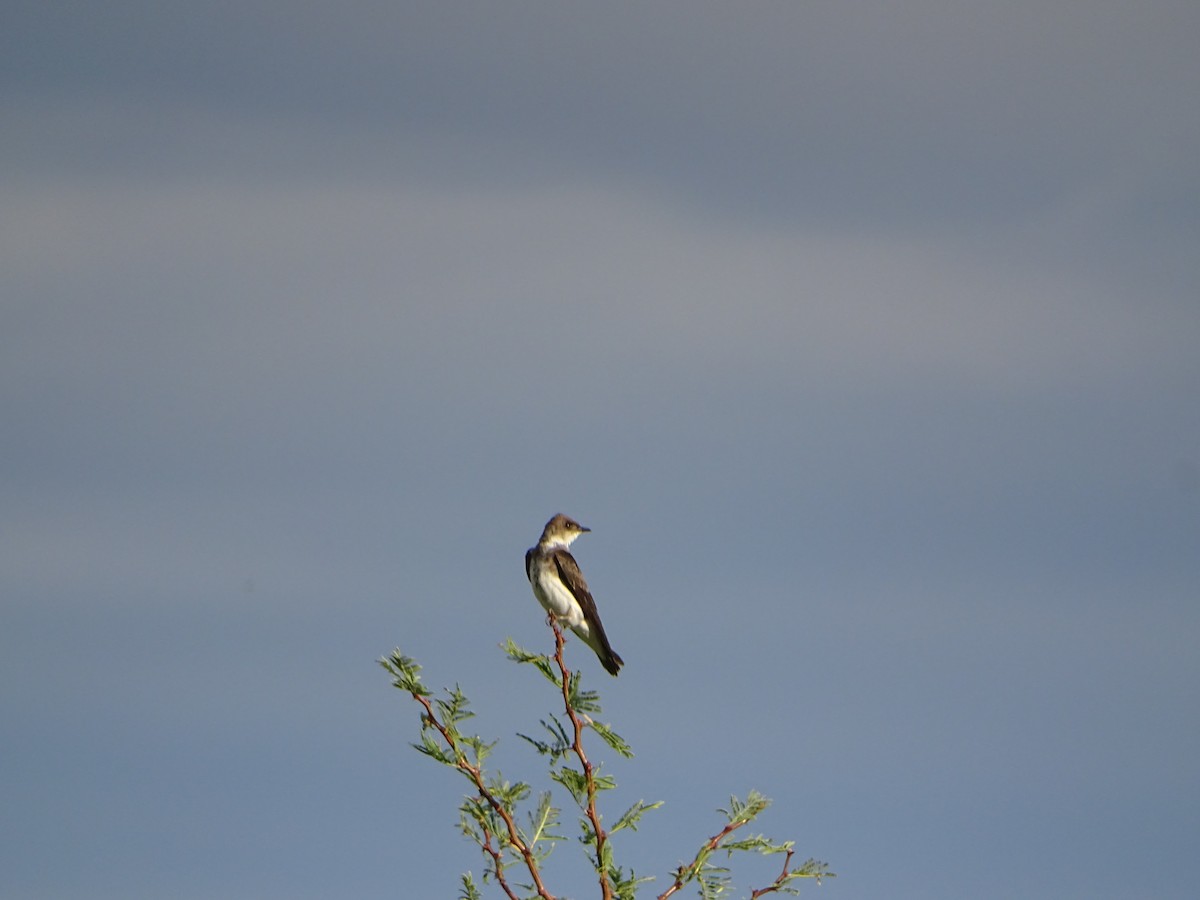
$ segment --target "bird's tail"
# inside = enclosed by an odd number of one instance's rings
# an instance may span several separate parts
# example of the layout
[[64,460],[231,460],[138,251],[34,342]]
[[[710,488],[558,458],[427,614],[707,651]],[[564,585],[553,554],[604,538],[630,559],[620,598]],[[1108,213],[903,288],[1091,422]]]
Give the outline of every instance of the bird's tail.
[[598,652],[597,655],[602,665],[610,675],[617,676],[620,668],[624,663],[622,658],[608,646],[607,652]]
[[620,668],[624,663],[623,659],[612,648],[602,627],[598,626],[593,632],[579,635],[596,654],[604,669],[613,676],[617,676]]

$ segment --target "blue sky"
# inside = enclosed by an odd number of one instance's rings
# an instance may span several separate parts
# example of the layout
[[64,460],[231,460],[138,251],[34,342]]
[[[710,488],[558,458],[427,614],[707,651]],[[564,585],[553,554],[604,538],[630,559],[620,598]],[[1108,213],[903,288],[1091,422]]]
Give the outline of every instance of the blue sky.
[[[417,717],[373,662],[396,646],[423,662],[431,685],[463,685],[510,778],[538,771],[514,733],[533,729],[553,699],[497,649],[505,636],[544,650],[549,638],[520,561],[551,513],[564,510],[594,530],[574,546],[626,669],[610,680],[577,643],[569,650],[638,757],[609,763],[620,785],[610,818],[638,798],[666,801],[617,855],[658,881],[720,824],[715,808],[754,787],[776,801],[760,825],[840,873],[814,892],[828,898],[1193,897],[1200,816],[1200,255],[1200,60],[1194,50],[1200,12],[1192,3],[825,4],[217,3],[189,7],[119,2],[9,4],[0,34],[0,407],[5,422],[0,490],[0,810],[0,894],[16,898],[454,896],[459,872],[481,866],[453,825],[460,784],[409,749]],[[558,894],[592,895],[577,847],[561,846],[552,870]]]

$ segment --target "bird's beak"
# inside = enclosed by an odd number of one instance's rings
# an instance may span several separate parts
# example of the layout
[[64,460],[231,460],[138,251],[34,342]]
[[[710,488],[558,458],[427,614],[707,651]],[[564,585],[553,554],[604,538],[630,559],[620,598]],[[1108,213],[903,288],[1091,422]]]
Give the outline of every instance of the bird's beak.
[[583,532],[589,532],[592,530],[588,527],[584,526],[580,526],[580,531]]

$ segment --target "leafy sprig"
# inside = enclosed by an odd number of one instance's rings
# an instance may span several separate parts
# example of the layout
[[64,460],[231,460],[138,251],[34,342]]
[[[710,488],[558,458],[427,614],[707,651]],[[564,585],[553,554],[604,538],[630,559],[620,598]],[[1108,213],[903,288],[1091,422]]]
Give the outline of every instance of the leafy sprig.
[[[462,729],[473,714],[466,696],[458,685],[437,696],[420,680],[421,665],[398,650],[379,661],[397,689],[407,692],[421,708],[419,740],[411,744],[421,754],[460,773],[472,786],[459,807],[459,829],[478,846],[485,860],[481,883],[469,872],[462,874],[458,900],[483,900],[482,885],[494,884],[511,900],[558,900],[543,881],[542,866],[557,843],[563,841],[561,812],[549,791],[539,792],[534,802],[532,786],[522,781],[511,782],[485,768],[495,744]],[[562,702],[562,714],[552,713],[540,721],[540,736],[517,734],[548,761],[550,779],[565,788],[580,813],[578,841],[585,847],[603,900],[635,900],[638,886],[654,878],[639,876],[615,863],[611,836],[625,830],[636,831],[645,814],[663,804],[638,800],[605,829],[598,805],[599,796],[615,787],[615,780],[589,757],[583,741],[589,729],[612,751],[626,760],[634,755],[630,746],[610,725],[597,720],[602,711],[598,692],[582,689],[580,675],[567,668],[564,657],[565,638],[556,620],[550,619],[555,641],[554,655],[537,654],[520,647],[510,639],[502,646],[511,661],[532,667],[553,685]],[[835,877],[825,863],[810,859],[796,866],[793,842],[776,842],[760,834],[735,835],[767,809],[770,801],[754,790],[743,801],[731,796],[724,826],[701,844],[694,858],[671,871],[669,884],[656,900],[665,900],[691,884],[696,886],[702,900],[718,900],[731,889],[729,861],[735,854],[783,855],[782,869],[772,882],[751,892],[750,900],[774,893],[797,894],[799,880]]]

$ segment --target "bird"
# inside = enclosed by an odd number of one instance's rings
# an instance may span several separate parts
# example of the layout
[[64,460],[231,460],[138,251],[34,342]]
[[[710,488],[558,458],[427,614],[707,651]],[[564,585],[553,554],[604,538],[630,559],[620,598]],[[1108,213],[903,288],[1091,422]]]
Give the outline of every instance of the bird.
[[575,539],[591,530],[560,512],[547,522],[537,544],[525,553],[525,569],[535,597],[548,614],[567,626],[593,650],[606,671],[615,677],[624,663],[621,657],[612,649],[598,614],[597,608],[580,568],[567,548]]

